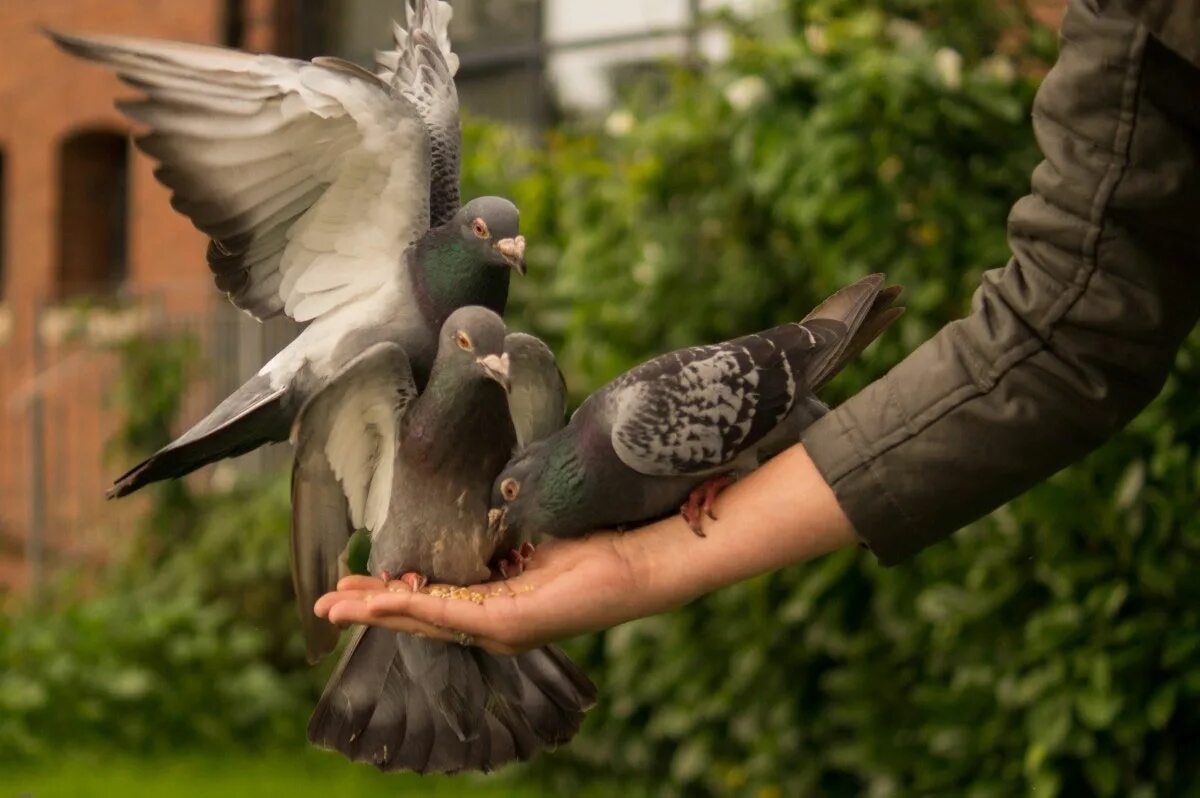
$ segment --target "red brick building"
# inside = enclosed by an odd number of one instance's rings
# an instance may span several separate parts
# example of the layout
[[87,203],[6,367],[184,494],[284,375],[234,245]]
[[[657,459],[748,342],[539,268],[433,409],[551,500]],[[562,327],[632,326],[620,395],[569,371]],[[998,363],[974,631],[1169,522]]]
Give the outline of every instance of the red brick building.
[[[0,3],[0,585],[21,585],[31,576],[20,564],[32,554],[35,576],[41,560],[92,558],[102,541],[81,539],[65,530],[94,526],[100,538],[130,519],[137,503],[104,503],[102,490],[123,464],[102,455],[115,421],[104,400],[114,372],[114,357],[107,345],[116,337],[164,321],[203,320],[221,312],[226,325],[241,325],[212,287],[203,257],[205,238],[170,207],[166,191],[154,181],[151,162],[130,145],[130,126],[113,107],[114,98],[133,94],[106,71],[61,54],[38,29],[119,33],[242,46],[256,51],[288,50],[293,6],[281,0],[41,0]],[[197,416],[207,396],[197,396],[188,415]]]

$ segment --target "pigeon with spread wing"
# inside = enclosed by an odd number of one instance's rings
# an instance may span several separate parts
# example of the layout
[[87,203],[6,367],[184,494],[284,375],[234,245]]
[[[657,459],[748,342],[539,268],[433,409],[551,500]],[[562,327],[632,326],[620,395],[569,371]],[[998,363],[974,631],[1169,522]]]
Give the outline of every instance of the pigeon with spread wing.
[[136,144],[159,163],[155,177],[172,191],[171,204],[211,238],[206,256],[217,286],[233,304],[261,321],[283,313],[306,326],[297,338],[193,428],[117,480],[108,495],[120,497],[158,480],[182,476],[203,465],[285,439],[302,403],[356,356],[377,342],[397,343],[406,353],[418,386],[427,378],[441,323],[457,308],[475,303],[503,313],[512,269],[524,273],[524,245],[517,210],[509,200],[484,196],[459,207],[460,129],[454,76],[458,61],[448,41],[449,3],[417,0],[407,7],[407,27],[394,26],[395,48],[378,56],[378,73],[336,58],[300,60],[194,44],[115,36],[50,34],[63,50],[107,66],[144,96],[119,107],[149,130]]

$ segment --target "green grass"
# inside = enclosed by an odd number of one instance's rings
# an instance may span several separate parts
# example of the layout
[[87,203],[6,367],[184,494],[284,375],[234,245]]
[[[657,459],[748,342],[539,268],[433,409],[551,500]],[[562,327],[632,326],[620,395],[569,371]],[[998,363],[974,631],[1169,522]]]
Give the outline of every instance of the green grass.
[[186,757],[158,758],[107,757],[96,754],[66,755],[63,761],[24,765],[0,764],[0,798],[240,798],[244,796],[282,796],[286,798],[332,798],[336,796],[385,795],[391,798],[469,796],[483,798],[541,798],[549,793],[517,784],[515,780],[480,776],[418,776],[411,774],[383,774],[370,767],[348,762],[335,755],[313,749],[293,754],[209,754]]

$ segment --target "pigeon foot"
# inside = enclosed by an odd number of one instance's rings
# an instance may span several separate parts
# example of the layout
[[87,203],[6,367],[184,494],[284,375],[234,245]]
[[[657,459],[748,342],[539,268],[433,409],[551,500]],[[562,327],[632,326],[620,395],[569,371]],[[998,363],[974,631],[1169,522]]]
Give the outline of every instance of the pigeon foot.
[[[410,571],[402,574],[395,580],[403,583],[409,587],[412,592],[417,592],[424,588],[428,582],[428,578],[425,576],[416,572]],[[380,575],[385,584],[390,583],[394,580],[390,571],[384,570]]]
[[526,541],[517,549],[512,549],[507,555],[497,558],[496,567],[503,579],[508,579],[522,574],[527,564],[532,558],[535,548],[531,542]]
[[680,508],[680,514],[693,532],[700,537],[707,537],[702,528],[702,517],[706,516],[713,520],[718,520],[712,509],[712,505],[717,495],[725,488],[736,481],[736,477],[731,474],[725,474],[705,481],[692,490],[687,500]]

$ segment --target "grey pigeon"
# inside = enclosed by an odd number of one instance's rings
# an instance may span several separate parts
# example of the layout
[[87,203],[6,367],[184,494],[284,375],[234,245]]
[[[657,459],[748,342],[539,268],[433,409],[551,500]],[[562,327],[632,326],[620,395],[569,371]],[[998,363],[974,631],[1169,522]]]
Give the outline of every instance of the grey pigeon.
[[454,74],[458,62],[448,43],[449,4],[418,1],[407,6],[407,30],[395,26],[395,50],[380,54],[378,75],[336,57],[306,61],[194,44],[114,36],[50,34],[63,50],[107,66],[145,97],[118,105],[130,117],[150,129],[136,144],[159,163],[155,177],[172,191],[172,205],[211,238],[207,256],[217,286],[233,304],[261,321],[282,313],[307,326],[291,344],[185,434],[117,479],[108,496],[123,496],[157,480],[182,476],[203,465],[287,438],[293,418],[308,397],[372,342],[391,341],[404,347],[419,385],[427,376],[441,323],[455,308],[476,303],[503,313],[511,270],[525,271],[518,211],[508,200],[483,196],[459,208],[460,132]]
[[504,350],[509,362],[509,408],[516,431],[518,449],[522,449],[562,428],[566,422],[567,387],[552,351],[543,341],[532,335],[515,331],[506,336]]
[[[507,334],[504,341],[504,355],[508,362],[507,388],[509,409],[515,431],[518,450],[553,433],[565,425],[567,393],[566,383],[550,348],[537,337],[521,332]],[[311,662],[315,662],[337,643],[338,630],[313,615],[311,607],[320,594],[333,589],[336,582],[330,573],[319,571],[320,578],[309,581],[305,591],[297,593],[299,609],[310,645],[308,654]],[[306,481],[308,488],[297,496],[297,500],[311,503],[322,488],[333,493],[334,501],[297,508],[296,515],[303,519],[317,519],[322,507],[330,508],[335,516],[320,519],[321,529],[336,529],[344,512],[336,500],[341,489],[322,456],[307,464]],[[338,578],[352,573],[369,574],[367,564],[371,548],[369,532],[359,527],[351,537],[339,558]],[[511,554],[498,559],[497,565],[502,576],[508,577],[510,570],[522,568],[533,547],[524,543],[518,548],[514,539]],[[332,538],[334,549],[339,540]],[[319,486],[318,479],[325,479],[324,484]]]
[[[429,382],[419,396],[403,349],[392,343],[375,344],[348,364],[298,415],[295,436],[293,544],[296,590],[308,625],[310,653],[325,653],[336,641],[336,629],[312,617],[311,604],[337,578],[338,558],[353,526],[372,531],[368,571],[383,578],[410,577],[417,588],[427,579],[463,586],[489,579],[492,561],[510,545],[487,515],[492,481],[512,453],[516,439],[503,386],[509,380],[503,321],[487,308],[469,307],[456,310],[444,324]],[[573,738],[595,697],[595,687],[563,653],[549,646],[508,658],[481,650],[368,627],[356,632],[309,722],[309,741],[386,770],[406,769],[421,772],[487,771]]]
[[892,305],[900,288],[884,288],[884,277],[877,273],[837,292],[799,323],[788,324],[715,345],[693,347],[661,355],[621,375],[586,399],[562,430],[520,452],[496,479],[491,505],[502,512],[501,525],[509,535],[574,537],[599,528],[614,527],[658,518],[678,507],[696,534],[702,534],[702,515],[709,514],[716,490],[797,441],[804,428],[829,410],[815,395],[820,388],[903,312]]

